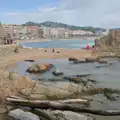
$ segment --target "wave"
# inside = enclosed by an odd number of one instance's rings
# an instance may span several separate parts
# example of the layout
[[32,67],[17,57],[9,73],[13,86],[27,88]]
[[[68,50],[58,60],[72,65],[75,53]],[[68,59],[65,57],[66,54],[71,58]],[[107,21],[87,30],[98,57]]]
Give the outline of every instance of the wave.
[[32,49],[32,47],[30,47],[22,45],[23,49],[24,48]]

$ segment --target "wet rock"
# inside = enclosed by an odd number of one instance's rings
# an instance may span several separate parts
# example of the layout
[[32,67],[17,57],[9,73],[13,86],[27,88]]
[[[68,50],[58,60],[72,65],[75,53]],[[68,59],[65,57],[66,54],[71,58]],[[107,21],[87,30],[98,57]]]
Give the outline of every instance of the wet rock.
[[48,79],[48,81],[55,82],[61,81],[65,81],[64,78],[51,78],[53,79]]
[[10,111],[8,114],[8,116],[9,120],[40,120],[38,116],[32,113],[28,112],[24,112],[23,110],[17,109],[16,110]]
[[69,61],[78,61],[78,59],[74,58],[69,58]]
[[35,60],[25,60],[25,62],[35,62]]
[[106,60],[98,60],[100,61],[96,61],[100,64],[105,64],[109,62]]
[[86,58],[85,61],[88,62],[93,63],[98,61],[100,59],[98,58]]
[[88,117],[88,116],[73,112],[69,111],[60,111],[58,110],[54,111],[48,110],[47,109],[46,114],[48,114],[48,116],[50,116],[52,120],[93,120],[93,118]]
[[59,76],[63,75],[63,72],[60,72],[59,69],[56,70],[51,73],[55,76]]
[[31,67],[29,67],[26,71],[30,73],[38,73],[45,72],[52,68],[54,66],[51,64],[39,64],[41,65],[37,64],[33,64],[35,65],[31,65]]
[[108,67],[112,66],[112,63],[108,63],[108,64],[100,66],[96,66],[96,68],[101,68]]
[[85,63],[89,63],[87,61],[83,60],[77,60],[72,62],[75,64]]

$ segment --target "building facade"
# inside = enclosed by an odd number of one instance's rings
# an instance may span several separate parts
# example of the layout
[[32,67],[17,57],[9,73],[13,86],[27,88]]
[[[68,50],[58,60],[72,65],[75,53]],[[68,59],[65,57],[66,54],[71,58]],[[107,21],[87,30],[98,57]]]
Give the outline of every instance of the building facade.
[[4,35],[4,30],[2,25],[0,23],[0,44],[5,44]]

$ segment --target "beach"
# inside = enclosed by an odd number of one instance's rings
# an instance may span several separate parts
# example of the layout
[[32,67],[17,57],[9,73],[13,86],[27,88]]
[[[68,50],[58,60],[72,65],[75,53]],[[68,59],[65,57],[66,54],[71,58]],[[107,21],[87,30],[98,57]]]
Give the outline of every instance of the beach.
[[[61,49],[57,49],[59,48],[54,49],[55,52],[52,51],[54,50],[50,48],[45,49],[43,48],[20,48],[18,53],[15,53],[14,50],[16,47],[16,45],[6,45],[0,47],[0,81],[1,79],[0,86],[0,91],[1,89],[0,96],[0,101],[1,105],[3,102],[3,98],[4,98],[7,96],[16,95],[20,95],[16,92],[19,90],[21,90],[25,92],[24,95],[25,94],[30,94],[29,88],[31,91],[32,86],[33,88],[36,83],[37,85],[36,93],[44,90],[48,92],[48,95],[52,95],[57,94],[61,98],[64,96],[70,95],[74,90],[75,93],[77,86],[74,84],[69,84],[69,85],[66,83],[59,83],[58,81],[58,84],[51,83],[48,82],[47,84],[45,81],[44,85],[40,84],[39,83],[38,85],[39,81],[32,81],[27,78],[28,79],[25,79],[26,77],[19,80],[17,80],[21,82],[20,83],[16,81],[16,77],[18,79],[17,74],[13,72],[13,76],[10,76],[11,73],[8,72],[8,69],[14,67],[18,62],[22,62],[25,60],[36,60],[34,61],[45,59],[56,59],[63,58],[61,59],[75,58],[80,60],[84,60],[86,58],[95,58],[98,56],[94,56],[90,53],[93,51],[89,50],[79,50]],[[35,99],[46,99],[45,96],[33,95],[31,96]],[[94,116],[98,119],[96,120],[103,120],[109,117]],[[4,111],[1,108],[0,107],[0,112]],[[58,92],[51,92],[55,90]],[[50,86],[46,87],[44,87],[48,85]],[[112,116],[111,120],[114,118]],[[53,84],[54,87],[52,87],[52,84]],[[26,84],[27,86],[28,88],[26,88]],[[93,115],[89,115],[92,116],[93,118]],[[60,88],[60,89],[57,88],[61,87]],[[117,119],[118,118],[114,119],[117,120]],[[51,85],[49,85],[50,83]],[[67,90],[68,88],[68,92]],[[4,93],[4,97],[3,95]],[[45,51],[46,50],[46,53]],[[110,120],[110,117],[109,118]],[[27,91],[27,93],[26,92]]]

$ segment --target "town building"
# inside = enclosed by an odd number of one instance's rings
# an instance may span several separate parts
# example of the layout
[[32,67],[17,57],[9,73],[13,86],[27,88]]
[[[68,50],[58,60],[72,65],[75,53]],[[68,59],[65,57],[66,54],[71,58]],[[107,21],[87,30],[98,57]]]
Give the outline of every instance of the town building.
[[5,44],[4,35],[4,29],[2,25],[0,23],[0,44]]
[[4,34],[6,37],[9,33],[11,36],[12,32],[12,29],[13,25],[11,24],[2,24],[2,25],[4,29]]

